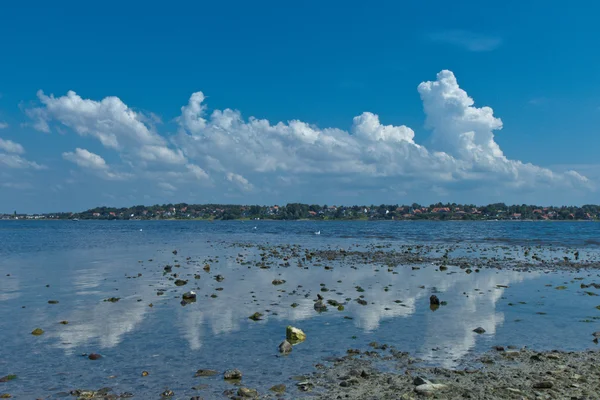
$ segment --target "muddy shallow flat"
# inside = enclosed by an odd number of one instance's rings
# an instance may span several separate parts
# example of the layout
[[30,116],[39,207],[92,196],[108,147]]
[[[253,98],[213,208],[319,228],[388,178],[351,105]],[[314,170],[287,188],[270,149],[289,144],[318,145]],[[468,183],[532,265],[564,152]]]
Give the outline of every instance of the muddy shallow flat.
[[[24,241],[23,248],[6,253],[0,265],[0,378],[13,374],[17,377],[0,383],[0,394],[9,393],[15,398],[59,398],[76,389],[110,388],[114,394],[132,393],[138,398],[157,398],[172,391],[174,399],[235,397],[240,385],[255,389],[262,395],[280,396],[268,390],[277,383],[287,385],[281,397],[324,396],[332,390],[348,389],[328,383],[328,376],[312,377],[314,389],[297,384],[305,377],[347,366],[331,361],[346,355],[346,349],[373,350],[373,342],[387,345],[381,357],[367,356],[371,374],[405,373],[390,351],[409,359],[413,368],[442,368],[445,372],[469,368],[483,371],[479,358],[495,346],[583,352],[595,348],[593,333],[600,330],[600,282],[597,247],[585,245],[583,235],[578,246],[560,246],[551,243],[518,245],[471,241],[446,243],[431,241],[407,243],[386,239],[327,236],[325,227],[317,238],[307,227],[299,233],[287,223],[259,225],[276,233],[255,233],[254,223],[205,224],[197,230],[180,224],[146,225],[137,223],[91,226],[87,229],[48,225],[44,228],[23,228],[11,236],[11,249],[19,249],[17,240]],[[308,338],[285,357],[277,352],[289,324],[302,329]],[[237,367],[244,375],[241,381],[224,381],[223,372]],[[182,303],[182,294],[194,290],[197,301]],[[423,238],[433,234],[434,224],[423,224]],[[431,294],[443,301],[439,307],[429,307]],[[207,376],[195,376],[199,369],[217,371]],[[383,236],[389,223],[376,226]],[[40,336],[30,334],[36,327],[45,331]],[[505,225],[505,237],[510,237],[511,226]],[[376,235],[373,225],[365,236]],[[34,249],[33,240],[43,244]],[[90,360],[91,353],[101,356]]]

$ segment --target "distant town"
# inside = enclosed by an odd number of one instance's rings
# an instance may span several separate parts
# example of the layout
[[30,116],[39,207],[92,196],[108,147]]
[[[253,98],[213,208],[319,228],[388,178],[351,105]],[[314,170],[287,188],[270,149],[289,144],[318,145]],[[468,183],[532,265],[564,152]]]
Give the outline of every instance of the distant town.
[[267,206],[253,205],[249,206],[210,204],[201,205],[180,203],[149,206],[140,205],[126,208],[99,207],[80,212],[69,212],[34,214],[21,214],[16,211],[10,214],[0,214],[0,220],[173,220],[232,220],[241,219],[264,220],[297,220],[301,219],[316,220],[549,220],[585,220],[596,221],[600,220],[600,206],[596,205],[549,207],[529,205],[507,205],[499,203],[482,206],[438,203],[426,206],[415,203],[411,205],[383,205],[356,206],[312,205],[296,203]]

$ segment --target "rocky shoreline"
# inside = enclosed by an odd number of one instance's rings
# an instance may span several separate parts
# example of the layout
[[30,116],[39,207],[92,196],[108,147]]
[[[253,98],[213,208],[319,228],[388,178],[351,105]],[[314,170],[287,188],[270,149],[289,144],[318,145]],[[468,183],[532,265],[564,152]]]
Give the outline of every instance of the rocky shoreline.
[[[537,352],[526,349],[510,349],[499,346],[494,350],[475,359],[471,367],[452,369],[433,367],[420,367],[408,354],[394,354],[393,348],[388,355],[375,351],[355,352],[334,361],[332,365],[313,374],[309,381],[316,394],[312,397],[318,399],[401,399],[405,400],[421,398],[454,399],[600,399],[600,371],[598,351],[576,352]],[[382,358],[391,359],[396,365],[397,372],[383,372],[374,365]]]

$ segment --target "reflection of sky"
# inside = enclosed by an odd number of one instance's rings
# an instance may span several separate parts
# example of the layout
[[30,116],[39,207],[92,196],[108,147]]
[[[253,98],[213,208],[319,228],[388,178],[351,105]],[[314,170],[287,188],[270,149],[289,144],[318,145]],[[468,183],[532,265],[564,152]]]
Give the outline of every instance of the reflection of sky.
[[[233,261],[240,252],[253,256],[256,249],[244,249],[206,245],[202,249],[196,243],[193,250],[203,254],[220,255],[220,263],[213,263],[210,275],[201,270],[204,263],[201,257],[193,257],[198,261],[172,270],[191,282],[183,288],[177,288],[162,273],[162,265],[173,262],[173,256],[165,252],[154,254],[156,261],[141,264],[130,254],[98,255],[59,261],[68,266],[69,271],[63,271],[52,286],[72,297],[57,316],[36,312],[32,324],[43,326],[65,319],[71,323],[63,329],[49,330],[46,337],[54,340],[55,346],[69,353],[95,343],[102,349],[116,348],[127,336],[144,334],[140,329],[146,319],[160,309],[170,311],[159,314],[164,320],[153,319],[151,324],[167,324],[176,329],[192,351],[201,350],[206,339],[223,336],[246,329],[249,315],[257,311],[264,314],[264,320],[253,324],[258,327],[273,324],[300,324],[314,318],[321,318],[326,324],[336,324],[344,316],[352,317],[351,324],[365,334],[379,334],[385,332],[381,323],[398,319],[415,319],[411,326],[418,326],[418,340],[414,349],[420,357],[447,365],[466,354],[475,346],[478,335],[471,330],[481,325],[491,336],[504,322],[504,314],[495,309],[505,290],[496,285],[510,286],[521,281],[538,277],[540,273],[523,273],[506,270],[482,269],[480,273],[467,274],[457,267],[444,272],[437,271],[435,266],[427,265],[418,270],[400,266],[391,273],[384,267],[356,264],[356,268],[332,262],[333,270],[327,271],[323,267],[307,264],[308,270],[296,267],[293,259],[289,268],[274,267],[270,269],[248,268]],[[318,316],[313,307],[317,293],[346,305],[343,313],[330,305],[327,313]],[[19,277],[0,280],[2,301],[19,297]],[[198,291],[198,301],[185,307],[179,305],[180,294],[193,288]],[[433,293],[450,304],[432,313],[428,307],[428,298]],[[122,297],[118,303],[106,303],[101,300],[113,296]],[[162,286],[170,290],[163,296],[156,296],[156,290]],[[355,300],[362,294],[368,303],[365,307],[359,304]],[[218,274],[226,276],[224,282],[216,282],[212,277]],[[272,285],[273,279],[284,279],[287,283],[277,286]],[[125,275],[135,276],[143,271],[143,278],[125,279]],[[203,275],[200,280],[193,280],[194,272]],[[321,284],[325,284],[329,292],[320,292]],[[364,288],[364,292],[356,291],[358,285]],[[151,301],[158,307],[147,307]]]

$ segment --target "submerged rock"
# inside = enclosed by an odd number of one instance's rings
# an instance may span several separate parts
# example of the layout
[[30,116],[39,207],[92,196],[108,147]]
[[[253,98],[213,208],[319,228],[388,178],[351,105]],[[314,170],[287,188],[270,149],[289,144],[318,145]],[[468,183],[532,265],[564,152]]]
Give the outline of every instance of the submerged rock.
[[182,286],[187,284],[189,282],[186,280],[176,279],[178,280],[174,280],[176,281],[174,282],[176,286]]
[[238,380],[242,379],[242,373],[241,371],[237,369],[232,369],[234,370],[228,370],[224,372],[224,379],[227,380]]
[[284,340],[279,346],[278,348],[280,353],[286,355],[290,353],[291,353],[293,348],[291,343],[287,340]]
[[237,394],[239,396],[245,398],[257,398],[258,394],[257,390],[243,387],[242,387],[238,389]]
[[292,326],[287,326],[286,331],[286,339],[292,344],[294,344],[302,342],[307,339],[306,338],[306,334],[300,329]]
[[35,329],[30,333],[35,336],[39,336],[43,334],[44,332],[44,330],[40,328],[37,328]]
[[9,375],[7,375],[1,378],[0,379],[0,383],[3,383],[11,381],[17,379],[17,375],[11,374]]
[[204,369],[200,369],[195,373],[194,377],[205,377],[214,376],[218,374],[218,372],[214,370]]
[[281,394],[285,392],[286,390],[286,385],[282,384],[278,384],[271,387],[269,390],[278,394]]
[[88,355],[88,359],[93,360],[98,360],[103,357],[99,354],[95,353],[92,353]]

